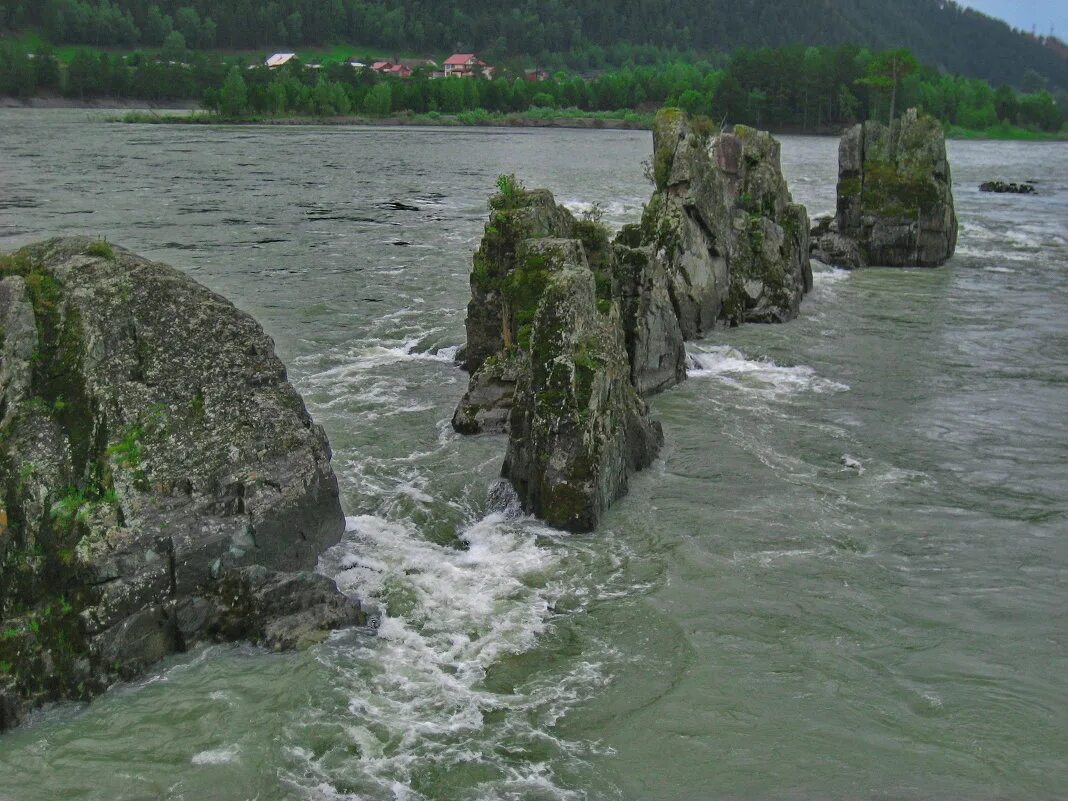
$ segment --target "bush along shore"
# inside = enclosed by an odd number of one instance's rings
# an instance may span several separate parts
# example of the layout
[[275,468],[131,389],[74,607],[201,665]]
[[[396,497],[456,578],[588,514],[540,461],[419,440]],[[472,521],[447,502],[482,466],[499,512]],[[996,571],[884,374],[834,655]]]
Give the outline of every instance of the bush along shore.
[[492,79],[432,78],[427,68],[419,68],[407,79],[386,76],[340,62],[306,67],[295,59],[277,70],[199,53],[168,57],[79,50],[64,63],[44,46],[31,53],[16,45],[0,44],[0,95],[29,100],[43,94],[81,102],[109,98],[124,103],[134,98],[156,106],[176,101],[198,101],[222,123],[274,120],[394,120],[419,124],[508,124],[512,120],[551,125],[558,119],[603,119],[606,127],[647,127],[657,107],[678,107],[696,116],[789,133],[836,133],[862,119],[889,119],[895,107],[918,107],[965,136],[1004,138],[1055,138],[1061,135],[1066,117],[1054,96],[1041,87],[1021,94],[1007,85],[995,89],[983,80],[946,75],[918,63],[906,50],[877,53],[855,46],[745,50],[707,60],[673,61],[624,66],[584,76],[563,72],[535,74],[545,80],[530,80],[523,71],[500,70]]

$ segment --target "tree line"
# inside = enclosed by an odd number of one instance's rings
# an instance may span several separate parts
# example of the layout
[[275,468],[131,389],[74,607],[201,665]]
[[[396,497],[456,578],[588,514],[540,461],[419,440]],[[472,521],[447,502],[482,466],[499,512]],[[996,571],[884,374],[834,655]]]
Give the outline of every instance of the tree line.
[[293,47],[345,41],[412,52],[477,51],[496,61],[522,55],[545,65],[576,69],[623,65],[630,58],[663,60],[678,52],[706,54],[744,47],[781,47],[798,44],[831,45],[852,42],[879,50],[907,45],[921,60],[943,70],[1024,88],[1029,70],[1054,89],[1068,90],[1068,61],[1038,39],[950,0],[763,0],[758,3],[735,0],[466,0],[462,3],[437,0],[0,0],[0,29],[18,30],[35,27],[56,43],[157,47],[180,36],[187,47],[240,49]]
[[[127,57],[80,50],[64,70],[46,48],[31,54],[11,44],[0,47],[0,94],[29,97],[43,89],[76,98],[111,97],[149,100],[200,99],[211,109],[230,117],[285,115],[386,115],[402,113],[523,112],[533,108],[576,109],[585,112],[632,110],[646,111],[668,104],[727,123],[745,123],[778,131],[829,132],[861,119],[888,117],[891,107],[919,106],[948,123],[982,131],[1001,122],[1046,131],[1060,131],[1065,117],[1050,93],[1044,90],[1020,94],[1006,84],[996,90],[983,80],[943,74],[918,64],[906,51],[879,53],[855,46],[741,49],[724,64],[677,62],[621,68],[587,79],[561,71],[540,83],[505,73],[497,79],[430,79],[425,69],[406,80],[388,78],[340,63],[312,70],[295,61],[278,71],[198,56],[183,64],[137,54]],[[910,67],[888,83],[886,69],[895,59],[905,59]]]

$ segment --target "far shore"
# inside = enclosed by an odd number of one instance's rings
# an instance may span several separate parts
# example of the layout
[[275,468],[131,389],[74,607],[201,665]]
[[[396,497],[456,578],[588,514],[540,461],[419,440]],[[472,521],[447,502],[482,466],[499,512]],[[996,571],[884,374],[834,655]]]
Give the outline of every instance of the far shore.
[[[538,113],[483,114],[478,112],[459,114],[418,114],[404,113],[382,117],[358,115],[326,117],[302,116],[228,118],[209,113],[196,101],[170,101],[153,105],[142,100],[109,98],[82,99],[53,96],[42,96],[26,100],[10,97],[0,97],[0,109],[71,109],[93,111],[123,111],[125,115],[112,117],[107,121],[141,124],[312,126],[449,127],[526,128],[546,128],[592,130],[651,130],[654,115],[620,112],[618,117],[603,113],[576,116],[555,116]],[[1068,131],[1046,134],[1018,129],[972,130],[946,125],[946,137],[951,140],[1068,142]],[[771,132],[777,135],[841,136],[843,129],[817,130],[776,129]]]
[[151,103],[144,100],[112,98],[82,99],[49,95],[30,98],[25,100],[8,96],[0,96],[0,109],[64,109],[114,111],[153,110],[158,111],[193,112],[202,110],[201,104],[194,100],[183,101],[171,100],[164,103]]

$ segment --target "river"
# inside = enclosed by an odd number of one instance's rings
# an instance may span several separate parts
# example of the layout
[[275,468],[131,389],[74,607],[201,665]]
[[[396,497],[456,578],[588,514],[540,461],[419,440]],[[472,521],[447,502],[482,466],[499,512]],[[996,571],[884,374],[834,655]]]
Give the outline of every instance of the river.
[[[667,437],[664,452],[592,535],[568,535],[486,510],[506,445],[502,438],[460,439],[448,423],[467,380],[450,359],[462,341],[471,254],[478,244],[496,174],[512,171],[577,210],[602,200],[611,225],[635,220],[650,192],[640,164],[652,154],[649,133],[545,130],[127,126],[82,111],[0,110],[0,248],[74,232],[99,236],[178,267],[260,319],[332,444],[348,522],[346,540],[322,559],[321,568],[382,610],[378,638],[343,631],[310,652],[276,655],[245,646],[200,647],[85,705],[59,704],[0,740],[0,799],[99,799],[457,801],[995,800],[1068,798],[1068,145],[950,142],[961,235],[956,257],[942,270],[819,271],[798,321],[719,332],[689,347],[697,368],[686,383],[651,401]],[[835,140],[783,136],[783,166],[794,195],[814,216],[834,209]],[[1041,180],[1037,197],[980,194],[977,184],[990,178]]]

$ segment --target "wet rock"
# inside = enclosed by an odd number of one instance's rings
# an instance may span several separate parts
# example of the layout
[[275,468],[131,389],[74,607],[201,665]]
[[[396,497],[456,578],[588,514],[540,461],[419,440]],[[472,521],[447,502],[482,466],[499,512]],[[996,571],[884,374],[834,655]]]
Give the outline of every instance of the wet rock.
[[862,259],[858,245],[855,241],[838,233],[836,220],[830,217],[825,217],[818,220],[811,232],[810,256],[825,264],[836,266],[846,269],[856,269],[862,266]]
[[628,475],[649,466],[662,444],[661,426],[647,419],[645,405],[630,381],[630,368],[616,307],[605,316],[597,308],[594,273],[566,251],[563,260],[552,272],[535,316],[530,347],[531,366],[518,385],[511,422],[511,436],[502,474],[512,482],[525,508],[555,527],[576,531],[594,530],[605,509],[627,491]]
[[675,109],[659,113],[654,131],[653,173],[657,187],[639,225],[626,225],[613,240],[595,217],[577,220],[544,189],[526,191],[512,179],[502,180],[502,192],[491,198],[491,216],[473,265],[464,362],[473,377],[452,421],[458,433],[509,432],[510,438],[502,475],[511,481],[523,508],[562,528],[584,532],[596,526],[607,506],[627,491],[630,476],[652,462],[663,441],[660,426],[648,419],[644,398],[681,382],[686,376],[685,340],[702,336],[718,325],[786,321],[797,314],[802,295],[812,287],[807,211],[792,201],[781,172],[778,144],[770,135],[739,126],[733,133],[714,135]]
[[980,191],[988,193],[1033,194],[1037,191],[1035,187],[1031,182],[1018,183],[998,181],[989,181],[980,185]]
[[206,630],[214,636],[229,639],[247,639],[277,650],[309,647],[323,640],[331,630],[366,624],[367,614],[340,593],[334,581],[326,576],[310,572],[288,573],[269,571],[261,566],[252,566],[228,573],[217,583],[213,597],[214,608],[205,623]]
[[630,361],[632,383],[642,397],[654,394],[681,382],[686,378],[686,357],[683,334],[672,300],[671,282],[662,262],[655,258],[650,247],[630,247],[624,243],[629,232],[622,232],[615,243],[610,272],[614,282],[613,293],[619,304],[626,346]]
[[517,254],[521,244],[531,239],[548,237],[569,238],[574,234],[575,219],[566,209],[558,205],[548,190],[524,190],[509,198],[499,194],[490,199],[491,213],[479,250],[475,255],[470,281],[472,298],[468,305],[466,322],[467,344],[464,353],[464,365],[468,372],[474,374],[488,358],[511,347],[525,326],[529,326],[533,312],[524,293],[530,288],[523,281],[529,271],[520,269],[517,278],[510,278],[520,265]]
[[468,434],[492,433],[497,434],[507,433],[516,384],[521,374],[529,366],[519,351],[514,349],[491,357],[485,361],[480,369],[471,377],[468,391],[461,400],[454,414],[452,424],[457,433]]
[[[943,131],[939,121],[912,109],[894,124],[893,132],[882,123],[871,121],[856,126],[846,133],[840,144],[837,213],[837,234],[856,243],[862,265],[932,267],[944,264],[955,250],[958,228],[952,193],[952,184]],[[820,251],[837,266],[853,266],[854,252],[836,240],[825,243],[821,240]]]
[[[36,244],[0,260],[0,324],[3,328],[0,404],[4,437],[0,441],[0,622],[11,635],[0,642],[0,655],[19,698],[28,706],[55,699],[88,697],[118,677],[131,677],[162,657],[204,638],[226,636],[228,629],[210,625],[219,618],[218,587],[221,577],[254,565],[280,576],[313,569],[321,552],[340,540],[344,526],[327,440],[291,384],[269,338],[253,319],[176,270],[107,244],[84,239],[65,239]],[[334,589],[332,600],[290,610],[276,606],[258,606],[253,639],[282,646],[308,641],[314,625],[348,624],[359,607]],[[300,616],[269,631],[272,614],[280,619]],[[331,595],[320,582],[320,597]]]

